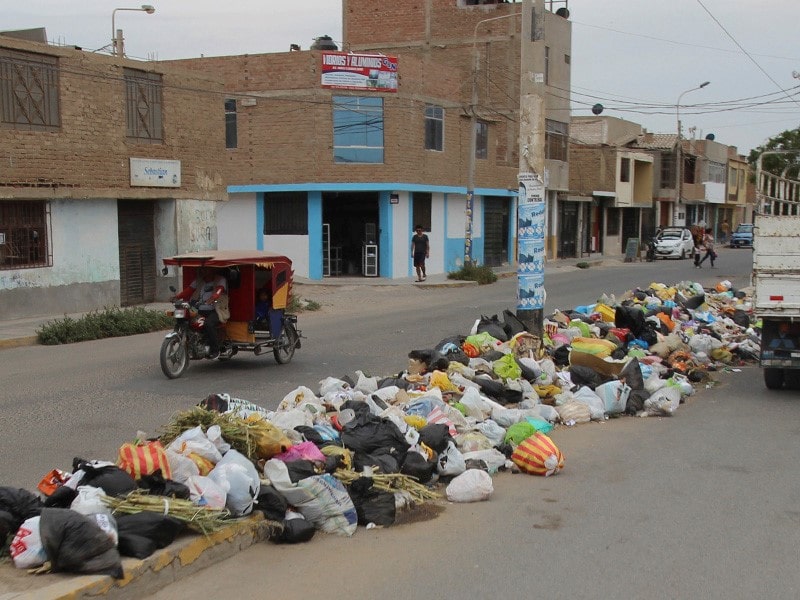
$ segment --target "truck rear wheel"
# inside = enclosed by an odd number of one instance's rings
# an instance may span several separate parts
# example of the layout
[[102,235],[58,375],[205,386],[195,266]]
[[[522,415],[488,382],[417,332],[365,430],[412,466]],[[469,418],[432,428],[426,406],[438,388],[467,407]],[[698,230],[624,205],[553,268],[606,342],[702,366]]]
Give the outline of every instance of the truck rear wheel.
[[783,387],[784,379],[784,374],[783,369],[775,368],[764,368],[764,381],[767,388],[773,390],[781,389]]

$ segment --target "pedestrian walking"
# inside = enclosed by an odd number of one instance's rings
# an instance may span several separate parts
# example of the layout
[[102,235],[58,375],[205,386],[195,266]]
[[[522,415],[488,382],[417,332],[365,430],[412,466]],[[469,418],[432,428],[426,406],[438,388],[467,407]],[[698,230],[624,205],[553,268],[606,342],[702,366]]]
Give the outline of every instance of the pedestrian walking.
[[725,245],[728,241],[728,239],[730,227],[728,222],[726,218],[722,223],[720,227],[722,233],[720,242]]
[[426,270],[425,261],[429,256],[429,238],[423,231],[422,225],[415,226],[415,234],[411,240],[411,252],[413,259],[413,263],[416,270],[417,278],[417,282],[421,282],[426,280]]
[[714,264],[717,257],[714,246],[714,239],[711,228],[706,228],[703,240],[703,248],[705,249],[705,253],[696,268],[702,268],[702,264],[707,258],[710,259],[711,268],[714,268]]

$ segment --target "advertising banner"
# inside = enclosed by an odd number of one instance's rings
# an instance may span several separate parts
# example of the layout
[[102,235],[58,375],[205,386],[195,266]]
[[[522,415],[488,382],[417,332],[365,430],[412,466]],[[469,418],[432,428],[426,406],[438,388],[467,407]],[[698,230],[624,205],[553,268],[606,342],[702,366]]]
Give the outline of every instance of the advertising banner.
[[546,207],[544,182],[534,173],[520,173],[518,178],[519,182],[518,219],[518,279],[517,310],[536,310],[544,308],[546,296],[544,284],[545,242],[545,217]]
[[397,92],[398,78],[397,80],[398,63],[397,58],[383,55],[336,52],[322,52],[321,84],[323,88],[384,92]]

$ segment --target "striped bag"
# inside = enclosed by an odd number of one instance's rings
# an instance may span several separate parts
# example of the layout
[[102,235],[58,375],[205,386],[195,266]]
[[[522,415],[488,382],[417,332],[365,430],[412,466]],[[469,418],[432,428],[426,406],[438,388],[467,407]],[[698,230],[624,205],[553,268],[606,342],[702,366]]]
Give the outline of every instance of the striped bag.
[[521,442],[512,454],[511,459],[521,470],[527,473],[546,477],[558,473],[564,466],[564,459],[561,452],[549,437],[538,432]]
[[119,449],[117,465],[136,480],[140,480],[142,476],[150,475],[160,468],[164,479],[171,479],[172,473],[165,451],[160,441],[156,440],[142,443],[125,443]]

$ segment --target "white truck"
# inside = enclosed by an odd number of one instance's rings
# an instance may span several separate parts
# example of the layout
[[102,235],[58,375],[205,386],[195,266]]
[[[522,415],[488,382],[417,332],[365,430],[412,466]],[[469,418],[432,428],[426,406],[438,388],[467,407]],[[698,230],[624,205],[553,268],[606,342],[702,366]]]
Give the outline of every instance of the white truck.
[[763,369],[765,386],[770,389],[780,389],[784,387],[800,390],[800,211],[799,206],[773,200],[761,205],[773,214],[756,214],[754,231],[753,278],[754,291],[753,304],[754,316],[762,321],[760,364]]

